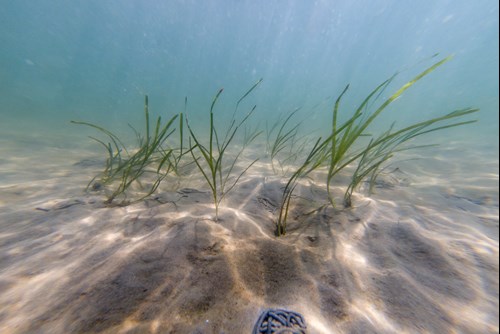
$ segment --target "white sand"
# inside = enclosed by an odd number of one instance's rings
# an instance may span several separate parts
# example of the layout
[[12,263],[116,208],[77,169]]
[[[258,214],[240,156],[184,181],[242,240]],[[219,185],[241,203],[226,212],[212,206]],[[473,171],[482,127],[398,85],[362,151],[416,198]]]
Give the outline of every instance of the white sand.
[[[264,161],[248,172],[224,203],[219,223],[211,220],[214,211],[210,196],[198,175],[184,177],[177,189],[192,188],[202,192],[163,189],[156,198],[125,207],[106,208],[101,193],[85,194],[82,189],[101,166],[92,151],[55,148],[41,144],[33,149],[33,143],[14,143],[3,140],[0,151],[0,333],[250,333],[261,312],[268,307],[282,307],[303,314],[310,333],[499,333],[498,188],[498,154],[490,154],[453,144],[426,153],[425,159],[397,163],[382,178],[376,194],[368,197],[362,191],[355,194],[353,210],[330,209],[306,214],[324,202],[323,178],[318,173],[313,184],[306,181],[297,192],[306,199],[295,201],[287,236],[278,239],[274,235],[273,203],[277,204],[283,180],[273,175]],[[345,185],[339,182],[339,195]]]

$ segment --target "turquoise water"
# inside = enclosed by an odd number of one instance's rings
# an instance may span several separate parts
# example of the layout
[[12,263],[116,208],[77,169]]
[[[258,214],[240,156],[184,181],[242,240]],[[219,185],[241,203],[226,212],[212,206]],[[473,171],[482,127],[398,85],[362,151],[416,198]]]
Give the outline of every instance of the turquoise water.
[[351,87],[342,104],[347,114],[378,84],[396,72],[401,71],[387,94],[442,57],[454,54],[454,59],[420,82],[404,95],[384,117],[383,124],[415,121],[469,106],[481,108],[480,122],[472,126],[452,130],[462,136],[484,136],[493,142],[498,142],[498,40],[498,5],[496,1],[319,1],[141,1],[42,1],[5,1],[0,12],[0,86],[0,113],[3,132],[39,131],[43,133],[74,132],[82,130],[67,123],[73,119],[91,121],[117,128],[129,122],[135,124],[142,120],[143,94],[149,94],[152,113],[171,115],[183,110],[186,95],[190,118],[205,117],[213,97],[220,88],[225,88],[217,110],[223,118],[229,116],[237,99],[261,77],[263,84],[245,101],[247,110],[256,103],[255,123],[302,107],[297,119],[307,119],[307,127],[319,129],[330,122],[332,103],[348,82]]

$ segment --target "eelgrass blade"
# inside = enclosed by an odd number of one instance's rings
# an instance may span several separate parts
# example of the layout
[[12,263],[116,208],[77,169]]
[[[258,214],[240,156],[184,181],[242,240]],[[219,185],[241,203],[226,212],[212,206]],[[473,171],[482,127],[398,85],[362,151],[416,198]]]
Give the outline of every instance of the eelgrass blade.
[[366,114],[362,117],[365,108],[369,102],[376,93],[386,88],[388,84],[392,81],[395,75],[383,82],[368,95],[352,116],[358,118],[358,122],[354,123],[352,118],[348,120],[349,124],[343,133],[337,129],[337,123],[338,107],[340,100],[347,90],[348,85],[339,96],[336,101],[334,108],[332,123],[332,139],[328,174],[327,175],[327,189],[331,204],[335,205],[330,190],[330,184],[334,175],[336,174],[351,162],[355,160],[361,156],[363,152],[360,153],[351,158],[346,157],[350,149],[359,137],[363,135],[367,127],[395,100],[404,93],[408,89],[425,76],[432,72],[440,66],[451,59],[451,57],[446,57],[431,66],[416,76],[401,87],[387,99],[371,114]]
[[434,71],[434,70],[448,61],[453,57],[449,56],[434,64],[419,74],[411,80],[405,84],[399,89],[382,104],[368,119],[362,126],[363,131],[386,107],[404,93],[408,89],[425,76]]
[[101,127],[91,123],[80,121],[75,121],[71,120],[70,123],[89,126],[98,130],[105,134],[110,138],[114,145],[116,150],[119,151],[121,147],[128,155],[128,151],[126,149],[126,147],[122,142],[116,135],[109,131]]
[[[190,149],[190,153],[196,165],[206,181],[211,190],[213,199],[216,206],[216,214],[217,212],[217,186],[215,181],[214,183],[214,175],[216,175],[216,169],[213,163],[213,156],[211,151],[207,149],[200,143],[191,127],[190,127],[188,119],[186,117],[186,124],[190,133],[189,142]],[[194,149],[198,148],[199,152],[201,153],[204,160],[208,166],[210,177],[198,160],[201,158],[195,156]],[[191,138],[192,138],[195,144],[196,145],[192,145]],[[210,133],[212,133],[212,129],[210,129]],[[217,213],[216,218],[217,220]]]
[[137,140],[138,146],[142,146],[143,142],[143,139],[139,131],[132,126],[131,124],[127,123],[127,124],[133,131],[135,135]]
[[316,141],[308,155],[302,164],[292,175],[288,180],[283,192],[280,208],[280,211],[278,219],[276,223],[276,234],[279,236],[286,234],[286,226],[291,198],[299,179],[304,177],[321,165],[321,163],[318,157],[324,149],[326,145],[330,142],[331,138],[327,138],[323,142],[321,137],[316,140]]
[[[234,158],[228,168],[224,168],[224,159],[226,150],[234,138],[238,130],[247,120],[254,111],[256,107],[255,105],[250,111],[240,122],[236,123],[234,115],[226,132],[223,141],[219,141],[219,135],[214,123],[214,107],[223,89],[220,89],[213,99],[210,109],[210,121],[208,147],[203,146],[191,127],[186,116],[186,125],[190,134],[189,142],[190,150],[193,160],[207,182],[211,190],[216,212],[214,220],[218,220],[218,212],[220,203],[230,190],[234,187],[241,177],[253,163],[248,166],[243,171],[228,188],[228,182],[241,152]],[[235,110],[236,111],[241,101],[246,97],[259,85],[262,80],[260,80],[250,88],[238,101]],[[195,148],[199,150],[202,157],[196,157],[194,152]],[[205,166],[200,163],[201,158],[204,162]],[[252,139],[256,137],[255,134]],[[194,143],[191,142],[191,138]]]
[[240,103],[255,89],[257,88],[257,86],[261,84],[263,80],[263,78],[260,78],[244,95],[237,101],[234,112],[233,113],[232,119],[234,119],[238,108]]
[[293,112],[285,121],[282,125],[277,135],[271,151],[271,159],[275,158],[279,153],[287,147],[287,143],[288,143],[294,139],[297,134],[298,127],[300,126],[301,122],[297,124],[285,133],[283,135],[283,130],[286,124],[291,117],[296,112]]
[[[370,192],[379,173],[379,169],[382,164],[391,158],[397,152],[412,149],[435,146],[436,145],[421,145],[399,148],[402,144],[416,137],[433,132],[450,128],[474,123],[476,120],[463,121],[439,126],[432,127],[434,124],[439,123],[478,112],[480,109],[468,108],[454,111],[445,115],[411,125],[397,131],[392,132],[393,125],[385,132],[376,139],[372,139],[366,148],[359,154],[354,156],[355,159],[360,158],[358,165],[354,173],[350,184],[346,191],[344,198],[344,204],[346,207],[351,206],[351,196],[353,191],[364,178],[371,174],[370,181]],[[351,159],[346,162],[349,163],[354,160]]]
[[242,176],[260,159],[255,159],[248,165],[245,168],[236,178],[229,188],[226,188],[223,193],[220,199],[220,201],[234,188],[239,181]]
[[258,137],[263,133],[263,131],[259,129],[258,124],[254,129],[250,129],[247,127],[245,127],[245,131],[243,139],[243,146],[246,147],[251,143]]
[[149,126],[150,128],[149,119],[149,108],[148,99],[148,95],[145,95],[144,109],[145,115],[146,136],[146,146],[150,145],[149,144],[150,136],[149,130],[150,132]]
[[210,108],[210,127],[209,146],[209,153],[210,161],[214,160],[213,159],[213,138],[214,132],[216,136],[217,135],[215,130],[213,118],[214,117],[213,112],[214,107],[220,95],[223,91],[223,88],[218,91],[212,102],[212,104]]
[[[183,128],[184,116],[182,112],[181,112],[179,116],[179,121],[180,139],[179,137],[180,145],[180,156],[184,155],[183,154],[183,139],[184,137],[183,132]],[[186,101],[187,103],[187,100]]]

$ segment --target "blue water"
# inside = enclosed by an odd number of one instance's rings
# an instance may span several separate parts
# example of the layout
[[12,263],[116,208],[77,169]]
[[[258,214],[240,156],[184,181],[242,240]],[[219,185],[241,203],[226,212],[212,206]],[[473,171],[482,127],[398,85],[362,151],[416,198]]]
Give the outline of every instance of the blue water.
[[472,126],[453,130],[465,134],[479,134],[498,141],[499,79],[499,59],[498,2],[493,0],[359,1],[215,1],[104,1],[100,0],[54,1],[2,1],[0,16],[0,105],[1,129],[8,131],[37,128],[47,133],[59,131],[76,132],[75,126],[68,123],[72,119],[93,121],[110,127],[142,121],[143,94],[149,94],[152,113],[172,115],[184,109],[184,98],[188,96],[188,111],[192,119],[205,117],[213,97],[220,88],[224,88],[217,111],[223,117],[229,116],[237,99],[261,77],[264,81],[245,102],[246,111],[256,103],[255,123],[302,107],[297,119],[307,119],[307,127],[320,129],[330,122],[332,104],[347,83],[352,85],[342,104],[347,114],[378,84],[398,71],[402,71],[390,88],[388,94],[439,59],[454,54],[453,59],[413,87],[383,117],[383,123],[416,121],[468,106],[481,108],[480,122]]

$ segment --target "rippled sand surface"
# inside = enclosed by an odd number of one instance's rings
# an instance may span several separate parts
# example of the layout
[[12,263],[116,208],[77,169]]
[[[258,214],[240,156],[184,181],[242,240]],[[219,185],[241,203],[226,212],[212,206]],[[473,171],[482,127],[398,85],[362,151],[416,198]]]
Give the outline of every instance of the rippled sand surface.
[[[93,151],[53,147],[34,142],[14,144],[3,139],[0,156],[0,333],[250,333],[261,312],[270,307],[286,308],[303,314],[310,333],[498,333],[499,262],[498,257],[498,154],[453,144],[426,152],[426,158],[415,160],[403,159],[387,169],[380,179],[374,195],[367,196],[363,189],[355,194],[353,209],[317,209],[326,201],[321,172],[302,183],[298,190],[286,237],[276,238],[273,233],[277,206],[284,179],[274,175],[266,161],[259,161],[243,178],[224,203],[218,222],[214,221],[210,194],[195,170],[149,199],[126,207],[105,208],[101,193],[84,193],[83,189],[103,164]],[[335,190],[340,197],[345,186],[341,177]]]

